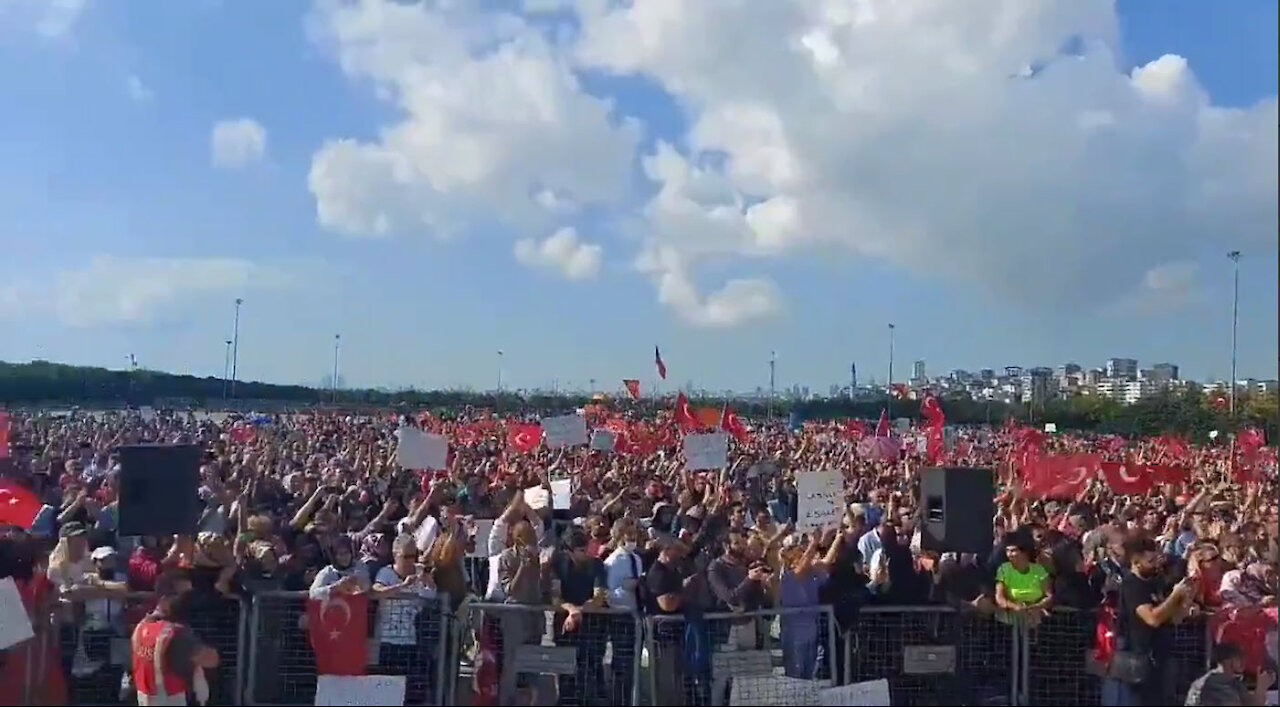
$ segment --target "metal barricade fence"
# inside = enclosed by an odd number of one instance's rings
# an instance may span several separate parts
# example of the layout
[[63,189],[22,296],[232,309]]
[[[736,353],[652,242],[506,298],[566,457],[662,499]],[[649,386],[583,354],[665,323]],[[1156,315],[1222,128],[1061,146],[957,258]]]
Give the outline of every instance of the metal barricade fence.
[[693,618],[677,615],[652,616],[647,619],[644,645],[647,662],[648,703],[658,705],[729,705],[731,691],[742,704],[807,704],[817,686],[834,685],[840,672],[836,663],[848,660],[844,652],[838,652],[837,626],[831,606],[813,606],[729,613],[712,613]]
[[1016,698],[1016,679],[1021,635],[1014,627],[972,610],[943,606],[878,606],[862,608],[846,634],[848,662],[845,682],[853,683],[883,679],[888,680],[893,705],[984,704],[992,705],[1009,704]]
[[[131,665],[130,637],[135,626],[154,606],[155,594],[144,592],[114,592],[102,591],[76,599],[61,601],[45,625],[34,626],[36,637],[6,653],[5,660],[20,657],[23,673],[22,704],[47,704],[59,697],[64,689],[67,704],[121,705],[133,703],[131,682],[127,678]],[[231,704],[238,701],[243,677],[239,657],[243,652],[245,605],[241,599],[197,594],[193,597],[192,611],[187,623],[200,640],[217,649],[221,659],[219,667],[206,673],[212,704]]]
[[622,609],[585,607],[577,625],[566,630],[567,613],[552,606],[477,602],[464,604],[459,613],[462,618],[456,625],[460,635],[453,645],[466,644],[462,632],[472,633],[474,650],[470,663],[470,680],[459,679],[454,704],[473,704],[474,692],[486,690],[497,704],[636,705],[643,625],[635,613]]
[[[1097,611],[1059,608],[1054,610],[1035,627],[1021,626],[1023,653],[1017,673],[1021,682],[1018,697],[1018,704],[1051,705],[1096,705],[1101,703],[1104,680],[1091,665],[1097,619]],[[1207,615],[1200,615],[1169,627],[1171,637],[1169,662],[1160,666],[1173,682],[1174,693],[1181,704],[1191,683],[1210,668],[1211,642]]]
[[[368,602],[365,645],[368,673],[405,676],[405,705],[447,705],[448,683],[456,673],[456,657],[450,647],[451,623],[448,596],[428,599],[414,596],[390,597]],[[316,658],[309,638],[307,609],[310,598],[308,592],[264,592],[254,595],[248,626],[244,703],[253,705],[314,704],[317,679]],[[331,598],[328,609],[350,621],[350,604],[341,601],[335,607]]]

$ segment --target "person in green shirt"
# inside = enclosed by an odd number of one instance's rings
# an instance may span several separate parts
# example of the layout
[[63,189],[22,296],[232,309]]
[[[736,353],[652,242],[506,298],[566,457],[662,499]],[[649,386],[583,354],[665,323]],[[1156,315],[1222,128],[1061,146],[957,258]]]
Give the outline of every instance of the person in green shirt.
[[1045,615],[1052,602],[1052,579],[1045,567],[1034,561],[1035,549],[1033,541],[1028,537],[1019,537],[1015,535],[1008,538],[1006,545],[1006,562],[1002,563],[996,572],[996,604],[1002,609],[1012,615],[1022,616],[1034,625]]

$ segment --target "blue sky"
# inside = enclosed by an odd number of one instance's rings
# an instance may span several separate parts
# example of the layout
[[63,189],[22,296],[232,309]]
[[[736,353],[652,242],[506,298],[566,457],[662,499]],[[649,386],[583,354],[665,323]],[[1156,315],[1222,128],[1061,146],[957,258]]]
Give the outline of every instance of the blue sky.
[[1270,0],[1069,0],[1017,17],[957,15],[947,2],[912,0],[901,16],[872,0],[847,17],[823,16],[813,0],[774,3],[762,14],[733,3],[636,2],[630,12],[590,0],[497,0],[451,9],[378,0],[133,2],[0,0],[0,130],[0,308],[2,360],[45,359],[122,368],[132,352],[147,367],[220,376],[236,296],[242,297],[240,377],[317,384],[332,366],[333,334],[342,334],[342,375],[350,385],[493,386],[501,348],[506,386],[615,386],[621,377],[653,378],[652,347],[660,343],[676,383],[745,389],[767,384],[769,351],[777,350],[779,385],[844,382],[852,360],[865,378],[885,378],[888,322],[896,322],[896,372],[923,358],[930,372],[1010,365],[1100,364],[1109,355],[1179,363],[1189,378],[1225,378],[1230,361],[1231,249],[1241,249],[1240,375],[1277,376],[1276,3]]

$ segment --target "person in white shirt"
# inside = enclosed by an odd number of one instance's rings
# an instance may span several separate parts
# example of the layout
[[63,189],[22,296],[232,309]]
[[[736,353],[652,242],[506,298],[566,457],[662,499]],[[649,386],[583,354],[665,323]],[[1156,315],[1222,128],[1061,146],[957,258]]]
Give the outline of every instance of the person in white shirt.
[[[635,613],[642,608],[639,591],[644,573],[642,560],[637,553],[638,544],[643,532],[633,523],[621,523],[614,528],[613,537],[615,548],[604,561],[608,594],[608,602],[611,608],[628,609]],[[633,688],[636,651],[636,621],[632,615],[612,617],[609,633],[612,649],[612,703],[617,705],[634,704]]]
[[524,500],[522,494],[517,494],[500,516],[494,522],[489,535],[487,544],[488,566],[488,578],[485,595],[485,602],[503,603],[506,597],[498,575],[498,556],[510,546],[510,529],[521,520],[527,520],[533,528],[539,545],[542,541],[544,528],[541,518]]
[[[426,600],[434,599],[437,594],[430,568],[418,563],[419,553],[413,536],[405,534],[397,537],[393,543],[393,563],[380,569],[373,582],[373,595],[379,600],[377,628],[380,645],[379,664],[385,674],[406,675],[405,704],[426,704],[431,678],[435,672],[432,650],[439,634],[437,624],[434,641],[429,631],[419,631],[418,620]],[[427,612],[426,618],[439,617],[439,612]]]
[[48,580],[64,595],[87,585],[86,576],[94,571],[93,562],[89,554],[87,537],[88,531],[84,525],[78,522],[68,522],[59,530],[59,541],[51,553],[47,573]]

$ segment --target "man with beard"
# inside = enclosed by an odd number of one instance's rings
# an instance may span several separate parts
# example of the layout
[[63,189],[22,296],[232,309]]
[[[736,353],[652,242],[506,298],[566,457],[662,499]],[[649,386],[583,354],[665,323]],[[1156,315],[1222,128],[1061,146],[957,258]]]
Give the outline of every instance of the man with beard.
[[165,572],[156,579],[157,608],[139,623],[132,636],[132,672],[139,706],[156,706],[187,705],[187,691],[193,691],[201,704],[207,700],[208,688],[203,676],[203,670],[216,668],[218,664],[218,651],[203,643],[186,625],[191,587],[190,579],[181,572]]
[[1172,642],[1171,625],[1185,617],[1198,590],[1194,578],[1188,576],[1169,589],[1162,578],[1163,556],[1151,538],[1141,536],[1129,540],[1124,546],[1130,569],[1122,580],[1119,597],[1117,650],[1112,660],[1110,676],[1127,686],[1130,694],[1125,703],[1133,705],[1152,705],[1173,704],[1172,688],[1175,683],[1172,672],[1176,662],[1171,660]]

